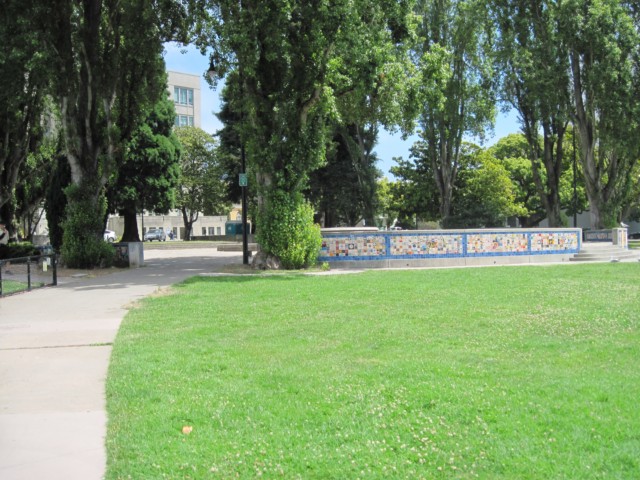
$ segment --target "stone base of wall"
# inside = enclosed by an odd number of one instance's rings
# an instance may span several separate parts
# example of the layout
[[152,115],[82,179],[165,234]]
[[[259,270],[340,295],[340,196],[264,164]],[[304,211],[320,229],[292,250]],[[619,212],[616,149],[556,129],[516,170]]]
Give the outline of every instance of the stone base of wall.
[[440,268],[485,266],[502,265],[520,265],[554,263],[560,263],[569,262],[573,255],[540,255],[505,257],[450,258],[403,260],[389,260],[391,259],[379,260],[346,261],[334,260],[329,263],[332,268],[355,269],[396,268]]

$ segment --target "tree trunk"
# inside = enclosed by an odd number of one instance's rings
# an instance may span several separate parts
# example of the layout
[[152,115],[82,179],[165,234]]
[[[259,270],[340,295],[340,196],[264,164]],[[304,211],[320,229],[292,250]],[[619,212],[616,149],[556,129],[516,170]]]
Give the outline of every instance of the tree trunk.
[[182,240],[188,241],[192,240],[193,232],[193,225],[198,218],[199,214],[197,212],[194,214],[183,207],[181,209],[185,231],[184,239]]
[[140,242],[140,239],[137,221],[137,214],[135,206],[131,206],[121,211],[121,215],[123,216],[124,220],[124,230],[122,238],[122,242]]

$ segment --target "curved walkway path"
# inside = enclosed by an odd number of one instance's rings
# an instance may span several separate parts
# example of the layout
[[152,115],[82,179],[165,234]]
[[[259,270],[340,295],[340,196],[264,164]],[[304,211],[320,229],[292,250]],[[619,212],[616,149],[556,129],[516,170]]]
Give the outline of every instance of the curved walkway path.
[[125,270],[103,276],[76,278],[68,277],[59,278],[59,287],[42,289],[0,299],[0,478],[4,480],[65,479],[97,480],[104,477],[106,461],[104,438],[106,433],[105,382],[112,343],[129,304],[156,291],[160,287],[171,285],[191,276],[218,271],[226,264],[241,264],[241,254],[217,252],[215,248],[171,250],[146,250],[144,268]]

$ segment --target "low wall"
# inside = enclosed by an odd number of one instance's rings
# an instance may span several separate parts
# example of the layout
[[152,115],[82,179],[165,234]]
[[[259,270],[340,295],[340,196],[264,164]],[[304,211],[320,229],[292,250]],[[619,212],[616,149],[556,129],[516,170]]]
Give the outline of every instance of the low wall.
[[580,228],[554,229],[486,229],[463,230],[397,231],[379,231],[375,228],[349,229],[322,229],[323,241],[318,261],[329,262],[332,266],[349,268],[455,266],[534,263],[568,261],[572,256],[580,251],[582,232]]
[[121,242],[112,244],[115,249],[116,254],[114,263],[117,267],[124,268],[138,268],[144,266],[144,246],[142,242]]
[[627,228],[613,228],[615,229],[593,230],[587,230],[583,233],[585,242],[609,242],[616,246],[627,248],[628,246],[628,232]]

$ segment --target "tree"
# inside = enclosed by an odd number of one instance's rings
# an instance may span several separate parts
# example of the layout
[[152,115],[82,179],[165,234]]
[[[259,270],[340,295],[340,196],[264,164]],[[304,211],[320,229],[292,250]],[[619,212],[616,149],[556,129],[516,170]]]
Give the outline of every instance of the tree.
[[[339,96],[354,88],[350,81],[360,77],[352,74],[363,70],[355,68],[371,50],[386,44],[400,44],[405,34],[409,2],[384,1],[380,2],[338,0],[329,5],[321,1],[304,2],[250,1],[225,0],[216,3],[215,35],[204,38],[201,45],[215,47],[214,56],[226,53],[234,61],[243,94],[241,111],[245,113],[245,126],[242,131],[256,179],[259,202],[257,220],[259,238],[266,222],[277,221],[284,216],[271,214],[268,210],[280,208],[275,204],[287,196],[290,201],[284,202],[290,212],[308,211],[295,203],[305,201],[300,194],[307,186],[309,174],[321,165],[324,159],[331,117],[337,114],[336,100]],[[275,256],[287,256],[286,252],[274,251],[264,237],[260,243],[266,252]],[[301,231],[310,231],[305,225],[314,221],[307,215],[296,215]],[[296,244],[274,243],[285,248],[297,248]],[[268,230],[291,228],[283,224],[279,227],[271,224]]]
[[110,210],[117,210],[124,218],[124,229],[122,241],[131,242],[140,241],[137,223],[137,213],[145,209],[159,213],[167,213],[175,204],[175,191],[179,181],[180,171],[180,143],[172,130],[175,116],[173,102],[166,97],[158,102],[145,120],[133,134],[127,146],[125,162],[118,168],[117,174],[110,188]]
[[418,141],[411,147],[409,161],[401,158],[393,158],[398,166],[391,167],[390,172],[398,179],[390,185],[392,200],[392,208],[396,213],[395,217],[398,221],[398,225],[407,228],[415,225],[416,221],[432,221],[440,218],[440,194],[436,184],[433,180],[434,176],[432,163],[424,161],[427,147],[425,141]]
[[419,34],[423,42],[415,51],[423,78],[422,111],[420,115],[421,136],[425,145],[423,161],[430,163],[432,173],[440,195],[440,215],[443,225],[447,224],[450,213],[454,187],[459,167],[461,147],[464,135],[482,136],[495,117],[495,94],[492,84],[491,62],[488,54],[492,33],[486,21],[487,13],[484,2],[473,0],[419,0],[416,10],[421,19]]
[[[68,200],[63,253],[66,261],[72,266],[91,266],[105,261],[106,250],[101,247],[105,212],[104,187],[124,153],[125,145],[145,114],[146,108],[157,101],[158,84],[163,82],[163,72],[158,60],[162,52],[162,41],[172,39],[180,25],[185,14],[180,1],[151,2],[140,0],[86,0],[79,2],[68,0],[53,0],[46,3],[46,14],[34,20],[35,26],[48,34],[48,43],[55,54],[54,61],[56,75],[55,94],[60,106],[65,153],[70,164],[72,184],[67,190]],[[73,225],[76,220],[82,225]]]
[[52,246],[56,252],[60,251],[63,241],[63,225],[64,213],[66,209],[67,199],[64,192],[71,182],[71,174],[68,161],[63,154],[58,153],[51,175],[51,181],[47,191],[44,206],[46,213],[49,232],[49,239]]
[[488,153],[503,165],[510,177],[515,195],[515,201],[524,207],[522,214],[518,217],[519,225],[525,228],[536,227],[546,216],[546,211],[541,202],[533,175],[532,163],[529,158],[530,147],[526,137],[522,134],[512,134],[500,139],[494,146],[488,148]]
[[369,226],[375,225],[376,197],[377,180],[380,176],[380,171],[374,166],[378,159],[373,151],[378,129],[372,125],[365,127],[352,125],[347,127],[343,126],[336,126],[333,141],[333,148],[327,151],[327,163],[310,175],[309,198],[323,217],[325,227],[332,227],[342,225],[353,226],[362,220]]
[[57,157],[59,155],[58,146],[55,138],[45,138],[35,151],[29,153],[26,160],[21,166],[15,192],[16,217],[21,220],[23,230],[22,235],[26,240],[31,241],[35,228],[41,219],[44,211],[42,207],[50,184]]
[[182,153],[180,158],[181,174],[181,180],[176,197],[176,204],[182,213],[185,230],[185,239],[190,240],[193,234],[192,228],[200,213],[213,214],[221,214],[227,211],[229,206],[226,194],[227,190],[227,177],[218,159],[214,137],[197,127],[180,127],[175,129],[175,133],[182,147]]
[[523,215],[524,208],[517,201],[509,174],[502,164],[495,159],[485,150],[471,144],[465,144],[464,147],[458,183],[455,190],[450,226],[457,228],[504,227],[509,217]]
[[503,72],[501,80],[503,97],[519,112],[522,130],[529,146],[528,158],[531,162],[533,179],[550,225],[554,227],[562,225],[560,198],[560,183],[564,154],[564,138],[569,120],[570,95],[566,47],[559,33],[560,23],[556,3],[551,1],[505,0],[493,0],[495,18],[500,32],[497,59],[499,70]]
[[563,39],[567,46],[570,63],[571,84],[573,96],[573,111],[572,116],[578,135],[586,189],[591,211],[591,228],[608,228],[618,225],[633,182],[631,175],[640,157],[640,141],[637,132],[640,127],[640,42],[637,6],[632,2],[621,2],[617,0],[572,0],[563,3],[560,10]]
[[43,30],[33,26],[34,19],[42,18],[42,12],[45,7],[38,2],[15,0],[7,0],[2,3],[0,19],[0,63],[2,70],[0,77],[0,214],[11,235],[15,235],[15,224],[13,216],[16,211],[15,198],[15,189],[21,168],[30,153],[37,151],[47,127],[42,120],[47,109],[46,95],[50,93],[51,67],[51,52],[47,47]]

